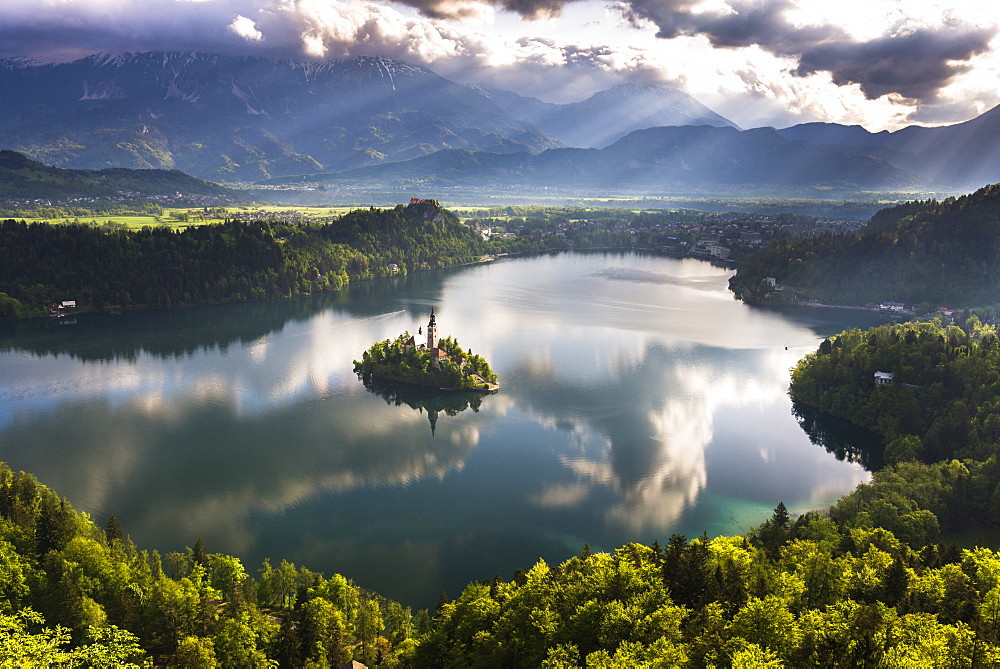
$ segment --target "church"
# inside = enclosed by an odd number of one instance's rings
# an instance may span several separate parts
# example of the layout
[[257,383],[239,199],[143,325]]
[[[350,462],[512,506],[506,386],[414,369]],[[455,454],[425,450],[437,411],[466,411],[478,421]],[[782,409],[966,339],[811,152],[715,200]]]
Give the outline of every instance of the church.
[[[426,343],[416,344],[416,340],[414,336],[410,336],[403,345],[402,352],[405,353],[415,346],[417,350],[426,350],[430,352],[431,356],[431,366],[436,369],[440,369],[440,360],[449,357],[449,353],[439,347],[439,337],[435,314],[432,307],[429,321],[427,325]],[[451,356],[451,359],[461,368],[464,364],[464,360],[462,356]],[[421,329],[418,329],[418,335],[421,334]]]

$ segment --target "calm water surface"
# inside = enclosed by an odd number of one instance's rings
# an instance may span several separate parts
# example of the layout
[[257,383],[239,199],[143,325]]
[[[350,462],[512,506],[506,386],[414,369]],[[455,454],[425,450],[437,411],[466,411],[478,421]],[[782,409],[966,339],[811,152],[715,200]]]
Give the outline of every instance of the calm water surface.
[[[827,334],[880,323],[878,315],[846,310],[763,311],[734,301],[725,286],[730,272],[699,261],[626,254],[590,253],[539,256],[363,284],[343,295],[179,311],[84,317],[64,326],[48,319],[0,328],[0,458],[16,469],[29,470],[103,525],[113,512],[140,547],[181,551],[201,536],[210,551],[236,554],[253,571],[263,558],[288,559],[316,570],[344,573],[360,584],[417,607],[432,606],[441,588],[456,596],[466,582],[530,567],[539,557],[558,563],[588,543],[593,550],[614,548],[630,540],[664,543],[671,533],[736,533],[762,521],[779,500],[796,513],[827,505],[870,475],[861,464],[868,457],[864,437],[794,415],[787,395],[788,369]],[[492,362],[503,386],[496,395],[445,396],[362,386],[351,365],[371,343],[425,325],[433,306],[440,329]]]

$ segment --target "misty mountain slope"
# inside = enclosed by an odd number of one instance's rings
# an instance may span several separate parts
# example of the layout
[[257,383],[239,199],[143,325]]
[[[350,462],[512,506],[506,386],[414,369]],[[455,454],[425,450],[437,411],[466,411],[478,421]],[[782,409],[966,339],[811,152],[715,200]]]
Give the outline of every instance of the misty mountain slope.
[[540,151],[560,144],[529,124],[509,116],[479,92],[444,79],[427,69],[388,59],[368,57],[320,63],[304,63],[257,58],[173,53],[142,53],[116,57],[91,56],[67,64],[31,65],[10,61],[0,64],[0,96],[19,103],[0,107],[0,144],[63,166],[92,167],[115,165],[142,167],[175,167],[202,177],[255,180],[282,174],[338,169],[359,164],[409,158],[447,148],[499,151]]
[[798,125],[776,131],[783,137],[819,145],[836,146],[858,153],[878,156],[898,168],[912,172],[935,184],[946,186],[970,188],[1000,181],[1000,107],[996,107],[974,119],[950,126],[930,127],[910,126],[894,132],[883,131],[873,134],[861,127],[827,123],[812,123]]
[[606,146],[635,130],[661,126],[706,125],[718,127],[737,127],[734,123],[718,114],[688,95],[674,89],[650,85],[623,84],[597,93],[580,102],[563,104],[546,103],[536,99],[501,90],[481,87],[477,88],[516,118],[527,122],[574,147],[597,148]]
[[[749,131],[708,126],[678,126],[637,130],[604,149],[553,148],[535,155],[524,152],[504,154],[462,151],[444,151],[408,161],[365,167],[322,177],[328,181],[405,185],[418,181],[423,184],[453,185],[540,186],[601,189],[628,188],[656,189],[677,186],[736,185],[853,186],[889,188],[912,186],[917,179],[879,159],[785,140],[771,128]],[[290,183],[290,179],[275,179],[269,183]],[[316,176],[296,180],[315,180]]]

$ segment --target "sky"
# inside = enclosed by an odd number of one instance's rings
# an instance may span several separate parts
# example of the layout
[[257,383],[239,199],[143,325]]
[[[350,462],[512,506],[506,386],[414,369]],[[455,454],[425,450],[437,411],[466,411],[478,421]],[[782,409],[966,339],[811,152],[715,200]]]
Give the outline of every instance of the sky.
[[819,121],[858,124],[875,131],[912,125],[940,125],[966,121],[1000,104],[1000,4],[978,0],[529,0],[347,0],[0,0],[0,56],[50,62],[101,53],[177,50],[314,60],[378,54],[425,66],[454,81],[500,87],[551,102],[573,102],[620,83],[647,83],[678,88],[745,128]]

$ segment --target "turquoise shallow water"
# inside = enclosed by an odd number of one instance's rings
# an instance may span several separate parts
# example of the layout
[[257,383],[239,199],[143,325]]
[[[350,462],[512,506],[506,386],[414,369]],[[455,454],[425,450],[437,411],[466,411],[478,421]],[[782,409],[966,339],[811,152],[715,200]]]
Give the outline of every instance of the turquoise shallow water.
[[[344,573],[362,585],[417,607],[432,606],[442,588],[454,596],[466,582],[529,567],[539,558],[558,563],[587,544],[607,550],[630,540],[665,543],[671,533],[733,533],[762,521],[779,500],[796,512],[827,505],[870,475],[860,462],[873,449],[863,436],[807,420],[816,445],[802,428],[787,397],[788,369],[828,334],[881,321],[874,313],[829,309],[759,310],[733,300],[725,287],[729,272],[706,263],[627,253],[580,253],[536,256],[362,284],[341,295],[177,311],[77,318],[73,325],[39,320],[0,327],[0,460],[35,474],[102,525],[113,512],[139,546],[171,552],[203,538],[209,550],[237,555],[254,571],[263,558],[288,559],[320,571]],[[353,373],[351,363],[371,342],[425,325],[432,306],[442,333],[488,359],[501,378],[501,391],[484,397],[370,393]]]

